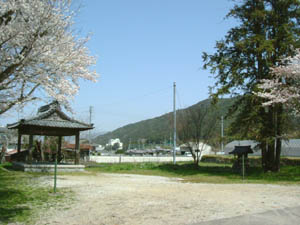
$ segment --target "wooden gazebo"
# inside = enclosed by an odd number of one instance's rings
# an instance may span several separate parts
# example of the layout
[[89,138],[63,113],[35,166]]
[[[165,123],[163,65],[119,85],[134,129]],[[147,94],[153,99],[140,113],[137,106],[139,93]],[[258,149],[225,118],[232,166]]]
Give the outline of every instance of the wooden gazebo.
[[62,136],[75,136],[75,164],[79,164],[79,147],[80,131],[86,131],[84,130],[94,129],[93,124],[88,124],[72,119],[65,114],[61,109],[60,105],[57,101],[53,101],[53,102],[47,105],[43,106],[38,109],[37,116],[29,119],[22,119],[18,122],[12,124],[8,124],[6,128],[13,129],[18,129],[18,145],[17,149],[19,154],[21,150],[21,139],[22,135],[29,135],[29,150],[33,145],[33,139],[34,135],[49,136],[58,136],[58,154],[62,153],[61,152]]
[[238,158],[235,161],[233,165],[233,170],[238,172],[243,170],[243,163],[244,165],[244,169],[248,169],[249,167],[249,163],[248,154],[249,154],[253,153],[253,149],[252,151],[250,144],[249,146],[235,146],[234,150],[230,152],[229,153],[229,154],[233,154],[235,156],[237,155]]

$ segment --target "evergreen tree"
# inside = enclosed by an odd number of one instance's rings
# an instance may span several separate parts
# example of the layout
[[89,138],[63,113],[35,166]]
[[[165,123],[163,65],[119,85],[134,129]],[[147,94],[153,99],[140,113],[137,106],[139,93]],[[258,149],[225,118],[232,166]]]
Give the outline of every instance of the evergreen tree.
[[249,138],[254,139],[259,142],[262,150],[262,165],[265,171],[278,171],[279,169],[281,146],[281,140],[284,129],[283,124],[285,117],[283,108],[280,103],[264,108],[262,105],[264,99],[254,94],[258,90],[258,85],[261,79],[269,79],[273,76],[270,72],[270,68],[280,63],[280,58],[292,55],[295,48],[299,47],[300,21],[300,0],[244,0],[235,5],[232,10],[228,13],[227,17],[232,17],[240,21],[239,25],[229,30],[224,40],[216,41],[217,52],[211,55],[203,52],[204,68],[209,68],[216,80],[215,86],[212,95],[216,101],[220,95],[229,94],[235,96],[239,96],[230,113],[237,113],[236,121],[231,124],[231,132],[237,134],[242,138]]

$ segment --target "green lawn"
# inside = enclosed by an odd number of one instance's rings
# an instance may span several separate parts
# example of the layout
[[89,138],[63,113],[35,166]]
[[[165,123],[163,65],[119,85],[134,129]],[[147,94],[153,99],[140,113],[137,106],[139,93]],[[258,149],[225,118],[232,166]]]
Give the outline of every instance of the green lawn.
[[37,183],[37,179],[41,174],[26,173],[19,171],[11,171],[11,164],[0,165],[0,224],[5,224],[13,222],[21,222],[27,224],[32,224],[38,214],[39,211],[47,208],[53,206],[57,206],[60,204],[61,200],[68,196],[70,196],[71,192],[67,190],[61,190],[56,194],[54,194],[51,188],[38,187]]
[[233,173],[230,164],[201,163],[199,167],[195,167],[193,163],[178,163],[175,165],[168,163],[123,163],[121,164],[95,164],[91,167],[90,167],[85,170],[92,172],[124,173],[135,174],[152,175],[183,178],[182,179],[187,182],[195,182],[218,183],[262,183],[285,184],[300,184],[300,166],[283,166],[280,172],[276,173],[264,173],[261,168],[258,167],[250,168],[243,181],[241,175]]

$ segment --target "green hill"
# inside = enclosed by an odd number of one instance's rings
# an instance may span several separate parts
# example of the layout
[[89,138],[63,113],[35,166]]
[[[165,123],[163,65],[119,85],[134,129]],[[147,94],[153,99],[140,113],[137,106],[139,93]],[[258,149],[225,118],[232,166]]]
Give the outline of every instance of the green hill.
[[[144,140],[148,144],[152,143],[153,144],[164,143],[167,141],[169,141],[173,134],[173,113],[168,113],[161,116],[154,118],[127,125],[107,133],[103,135],[100,135],[93,140],[96,143],[103,145],[107,143],[109,139],[114,138],[119,138],[125,145],[125,149],[130,140],[132,145],[137,144],[140,140]],[[233,99],[227,98],[229,99],[220,99],[216,106],[215,110],[217,110],[219,115],[226,115],[227,110],[233,104]],[[211,106],[211,102],[210,98],[200,102],[185,109],[178,110],[177,113],[179,114],[188,110],[191,108],[196,108],[204,106]],[[217,127],[218,131],[220,130],[220,127]]]

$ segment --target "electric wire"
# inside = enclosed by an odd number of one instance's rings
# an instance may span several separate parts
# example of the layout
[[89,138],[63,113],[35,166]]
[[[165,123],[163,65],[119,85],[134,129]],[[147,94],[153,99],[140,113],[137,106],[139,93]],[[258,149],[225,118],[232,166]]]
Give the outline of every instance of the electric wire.
[[[168,86],[158,90],[147,93],[124,100],[112,103],[101,105],[102,108],[98,114],[105,115],[109,115],[118,118],[131,118],[133,119],[139,117],[143,120],[144,115],[140,114],[132,113],[127,113],[121,112],[119,113],[115,110],[109,110],[109,106],[127,103],[128,104],[134,102],[139,99],[144,99],[150,96],[155,95],[160,93],[167,94],[171,94],[167,91],[171,90],[172,86]],[[87,121],[89,117],[88,118],[89,113],[89,109],[83,107],[77,108],[77,110],[76,115],[84,121]],[[98,117],[96,113],[94,113],[94,117]],[[120,123],[124,123],[124,121],[120,121]],[[83,110],[78,110],[80,109],[85,109]],[[169,111],[171,110],[166,110]]]

